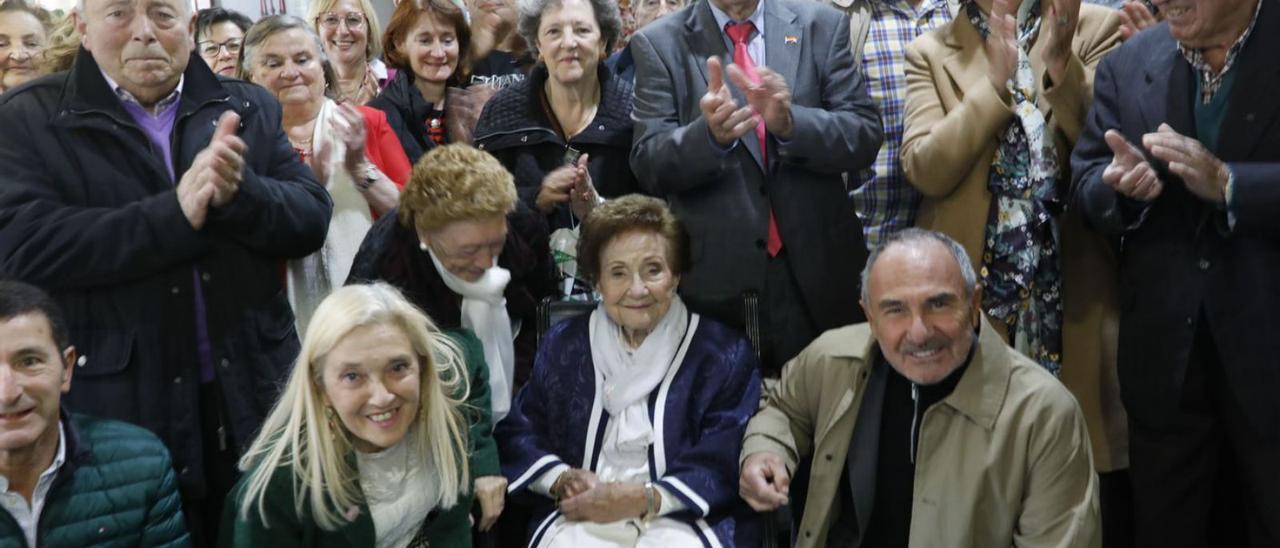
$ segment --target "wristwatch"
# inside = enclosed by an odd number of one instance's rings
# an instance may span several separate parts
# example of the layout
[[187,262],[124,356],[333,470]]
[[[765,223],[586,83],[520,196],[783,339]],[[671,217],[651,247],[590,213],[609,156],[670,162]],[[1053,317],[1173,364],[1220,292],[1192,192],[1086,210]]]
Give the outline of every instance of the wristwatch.
[[377,167],[371,163],[366,163],[363,169],[363,174],[358,178],[356,182],[360,189],[367,191],[380,179],[381,174]]

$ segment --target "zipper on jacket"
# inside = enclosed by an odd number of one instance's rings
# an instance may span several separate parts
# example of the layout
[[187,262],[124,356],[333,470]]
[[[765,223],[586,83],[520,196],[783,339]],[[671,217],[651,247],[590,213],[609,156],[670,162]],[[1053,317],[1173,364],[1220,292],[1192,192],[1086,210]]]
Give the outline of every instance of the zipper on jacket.
[[916,434],[919,417],[919,391],[918,387],[915,383],[911,383],[911,396],[913,403],[913,413],[911,425],[909,450],[910,454],[909,456],[911,464],[915,465],[916,449]]

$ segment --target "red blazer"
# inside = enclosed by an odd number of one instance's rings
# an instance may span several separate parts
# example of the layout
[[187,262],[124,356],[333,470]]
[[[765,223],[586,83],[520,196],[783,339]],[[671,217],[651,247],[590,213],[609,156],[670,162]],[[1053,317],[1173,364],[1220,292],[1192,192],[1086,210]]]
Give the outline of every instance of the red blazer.
[[366,157],[393,182],[402,190],[409,177],[412,167],[399,140],[390,126],[383,111],[365,106],[358,107],[364,117],[366,129]]

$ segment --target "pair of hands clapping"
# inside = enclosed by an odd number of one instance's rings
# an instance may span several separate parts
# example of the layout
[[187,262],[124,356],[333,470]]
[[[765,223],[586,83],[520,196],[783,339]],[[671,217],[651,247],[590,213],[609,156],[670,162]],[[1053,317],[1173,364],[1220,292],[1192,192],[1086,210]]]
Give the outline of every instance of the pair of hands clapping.
[[782,139],[789,139],[793,128],[791,112],[791,96],[787,82],[780,74],[766,67],[756,67],[759,82],[752,82],[743,70],[736,65],[730,65],[727,70],[730,81],[744,93],[748,105],[740,106],[733,97],[724,82],[724,69],[718,57],[711,57],[707,59],[708,89],[700,101],[700,108],[713,139],[724,148],[730,146],[734,141],[752,131],[762,119],[767,131]]
[[200,230],[207,220],[209,208],[223,206],[229,203],[237,194],[243,175],[247,145],[236,134],[240,119],[239,115],[232,110],[221,114],[209,144],[197,155],[178,183],[176,190],[182,212],[194,229]]
[[584,219],[600,201],[587,168],[589,159],[587,154],[582,154],[574,164],[564,165],[552,171],[545,176],[535,202],[537,208],[544,214],[549,214],[561,203],[569,202],[574,215],[579,219]]
[[[1008,96],[1007,84],[1017,71],[1018,57],[1018,30],[1016,18],[1019,2],[1012,0],[993,0],[991,12],[988,18],[989,33],[984,46],[989,65],[987,77],[1003,98]],[[1045,2],[1048,6],[1042,14],[1039,40],[1047,41],[1041,56],[1052,82],[1062,82],[1072,53],[1072,42],[1078,23],[1081,0],[1053,0]]]
[[[1204,201],[1216,204],[1225,203],[1225,187],[1230,174],[1227,166],[1197,140],[1180,134],[1167,124],[1162,124],[1156,132],[1143,135],[1142,144],[1153,157],[1168,164],[1169,172],[1181,178],[1189,191]],[[1142,150],[1127,140],[1117,130],[1108,130],[1103,137],[1113,153],[1113,159],[1103,172],[1102,181],[1119,193],[1136,200],[1147,202],[1154,200],[1162,193],[1165,184],[1155,169],[1145,158]]]
[[[367,161],[365,154],[366,144],[366,129],[363,116],[356,107],[346,102],[337,104],[336,115],[332,124],[332,130],[337,141],[344,145],[343,169],[351,175],[352,180],[361,180],[365,175],[364,171]],[[320,139],[312,155],[308,159],[309,166],[321,184],[326,184],[330,177],[330,159],[333,153],[329,139]]]

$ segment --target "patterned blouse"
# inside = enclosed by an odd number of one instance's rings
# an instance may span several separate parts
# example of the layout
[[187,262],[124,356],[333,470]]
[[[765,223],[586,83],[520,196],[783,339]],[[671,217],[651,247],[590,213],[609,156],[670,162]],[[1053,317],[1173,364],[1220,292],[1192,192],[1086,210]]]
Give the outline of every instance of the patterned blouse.
[[[999,145],[991,166],[988,185],[993,198],[989,210],[981,272],[984,289],[982,307],[989,316],[1007,328],[1011,345],[1055,374],[1059,371],[1062,358],[1062,330],[1061,274],[1056,216],[1065,206],[1056,188],[1062,172],[1052,134],[1048,131],[1045,117],[1036,105],[1039,92],[1028,54],[1040,30],[1040,0],[1034,0],[1021,8],[1018,15],[1018,35],[1019,55],[1016,73],[1008,83],[1017,117],[999,136]],[[973,0],[965,0],[963,10],[985,40],[990,31],[986,17]]]

